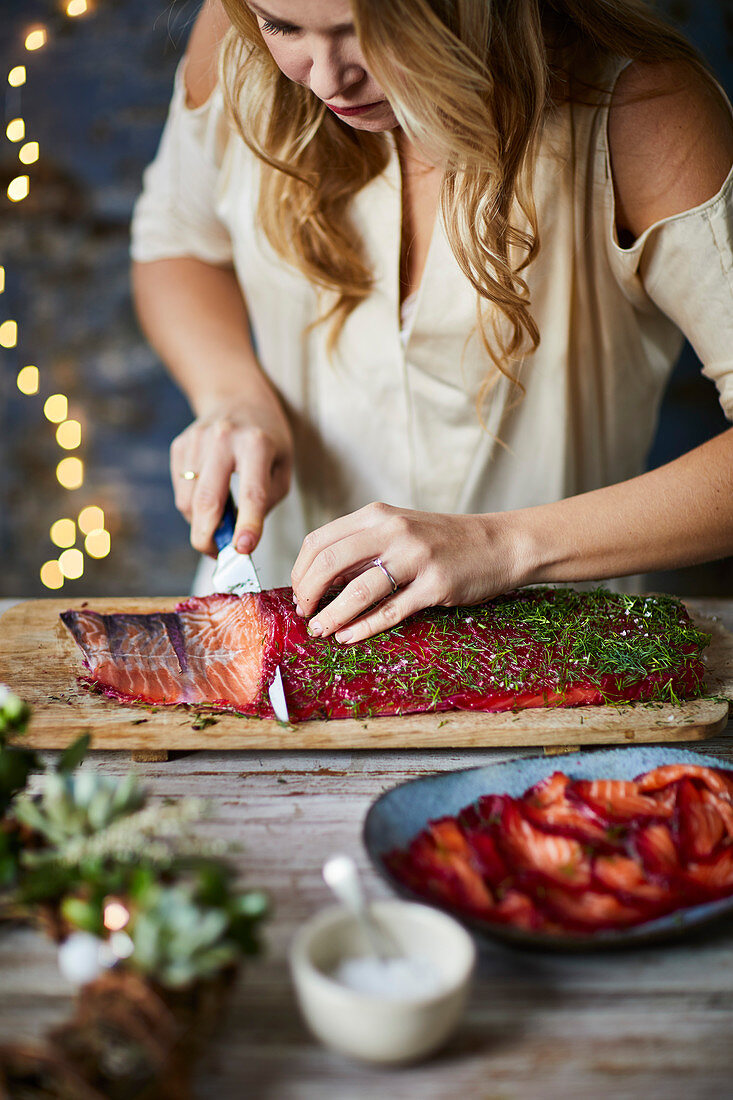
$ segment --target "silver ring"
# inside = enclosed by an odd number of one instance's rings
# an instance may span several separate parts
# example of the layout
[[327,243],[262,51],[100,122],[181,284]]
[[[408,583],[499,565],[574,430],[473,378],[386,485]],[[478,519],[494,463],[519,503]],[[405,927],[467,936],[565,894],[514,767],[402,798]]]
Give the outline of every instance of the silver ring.
[[179,476],[185,480],[190,481],[195,480],[198,476],[198,472],[191,470],[186,470],[181,472]]
[[392,594],[396,593],[398,589],[398,586],[394,578],[384,564],[380,557],[378,557],[372,560],[372,565],[380,569],[388,580],[391,586]]

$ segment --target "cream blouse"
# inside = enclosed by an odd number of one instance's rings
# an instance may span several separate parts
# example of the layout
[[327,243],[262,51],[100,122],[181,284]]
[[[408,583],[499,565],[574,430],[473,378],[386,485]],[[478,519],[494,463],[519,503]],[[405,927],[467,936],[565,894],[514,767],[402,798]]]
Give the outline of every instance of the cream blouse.
[[259,163],[226,120],[220,88],[198,109],[186,108],[182,69],[179,65],[170,111],[156,158],[148,168],[132,222],[132,256],[138,263],[186,255],[219,265],[232,264],[246,300],[260,363],[281,394],[295,437],[295,482],[287,498],[271,512],[255,557],[263,585],[285,584],[305,533],[371,501],[442,512],[483,513],[543,504],[640,474],[655,431],[663,389],[686,334],[716,387],[726,416],[733,420],[733,170],[718,194],[700,206],[654,224],[627,250],[617,242],[607,136],[607,107],[564,106],[548,121],[540,152],[534,186],[542,248],[526,274],[542,344],[521,368],[526,394],[518,403],[503,377],[493,389],[480,424],[475,407],[477,388],[491,366],[475,332],[476,295],[455,261],[438,217],[409,325],[401,340],[400,285],[401,174],[394,144],[387,168],[355,197],[352,214],[375,271],[375,292],[348,317],[335,359],[325,353],[325,326],[307,327],[319,314],[316,293],[306,278],[276,255],[256,226]]

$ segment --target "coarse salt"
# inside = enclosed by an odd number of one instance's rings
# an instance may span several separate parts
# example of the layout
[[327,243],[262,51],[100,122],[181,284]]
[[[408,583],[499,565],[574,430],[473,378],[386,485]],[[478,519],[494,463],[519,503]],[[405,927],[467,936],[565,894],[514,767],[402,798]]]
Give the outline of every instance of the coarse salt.
[[394,1000],[428,997],[437,994],[445,984],[439,969],[427,957],[416,955],[384,959],[375,956],[345,957],[329,975],[332,979],[357,993]]

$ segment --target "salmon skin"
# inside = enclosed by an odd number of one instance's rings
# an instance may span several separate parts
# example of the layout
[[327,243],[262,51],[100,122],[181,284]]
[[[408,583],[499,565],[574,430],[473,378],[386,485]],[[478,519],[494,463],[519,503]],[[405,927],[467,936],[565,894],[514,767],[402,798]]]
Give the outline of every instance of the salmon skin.
[[456,608],[429,608],[376,637],[350,646],[309,636],[305,620],[296,614],[290,587],[239,596],[223,594],[185,600],[171,613],[101,615],[91,610],[67,611],[61,617],[82,650],[89,684],[118,700],[217,707],[259,717],[273,717],[267,689],[279,664],[291,720],[372,716],[458,709],[494,711],[641,701],[675,701],[700,695],[703,683],[702,651],[711,639],[695,629],[682,605],[671,597],[628,597],[606,591],[580,592],[565,588],[531,588],[498,597],[482,605]]
[[[558,771],[517,797],[487,793],[455,815],[434,819],[403,849],[394,849],[384,861],[396,878],[419,897],[476,919],[559,935],[583,934],[638,925],[687,906],[708,902],[733,894],[733,772],[696,765],[670,765],[625,781],[606,779],[581,782]],[[546,812],[558,806],[556,816]]]

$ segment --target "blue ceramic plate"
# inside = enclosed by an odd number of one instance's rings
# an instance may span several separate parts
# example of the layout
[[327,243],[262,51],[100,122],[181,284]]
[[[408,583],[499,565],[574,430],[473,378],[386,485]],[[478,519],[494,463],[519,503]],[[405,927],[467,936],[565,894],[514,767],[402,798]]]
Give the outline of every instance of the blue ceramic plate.
[[[670,763],[692,763],[730,769],[730,761],[690,751],[648,746],[616,749],[558,758],[530,757],[483,767],[441,773],[405,782],[386,792],[371,805],[366,818],[363,833],[365,846],[374,866],[399,894],[425,903],[425,899],[405,887],[385,865],[385,856],[395,848],[404,848],[431,820],[446,815],[452,815],[484,794],[495,793],[520,797],[526,789],[557,770],[562,770],[575,779],[613,778],[631,780],[642,772]],[[710,903],[693,906],[628,929],[602,931],[587,935],[558,935],[528,931],[474,918],[447,908],[462,923],[481,938],[506,941],[516,945],[557,950],[596,950],[673,939],[733,912],[733,896]]]

